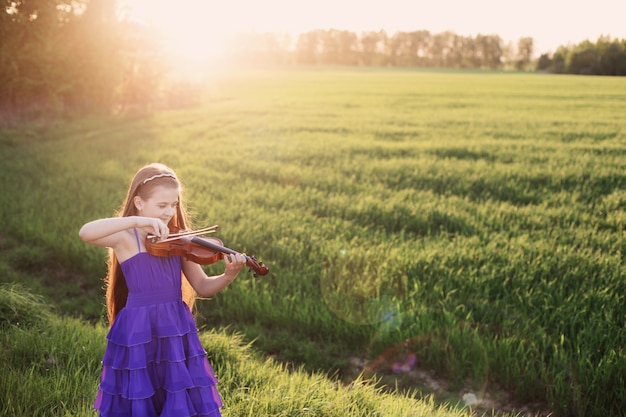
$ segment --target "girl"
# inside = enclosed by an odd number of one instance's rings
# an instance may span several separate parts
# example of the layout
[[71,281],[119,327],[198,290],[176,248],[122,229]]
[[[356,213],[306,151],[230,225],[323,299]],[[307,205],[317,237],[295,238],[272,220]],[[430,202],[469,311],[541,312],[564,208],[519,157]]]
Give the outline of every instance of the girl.
[[140,169],[131,182],[126,200],[117,217],[96,220],[86,224],[80,229],[79,236],[84,242],[110,248],[106,286],[107,309],[110,327],[98,394],[94,406],[102,417],[143,416],[183,417],[190,416],[220,416],[221,400],[216,388],[217,381],[199,339],[194,319],[191,313],[196,295],[209,296],[216,294],[234,280],[246,262],[245,254],[236,254],[224,257],[225,273],[208,277],[200,265],[178,257],[156,257],[146,252],[145,239],[148,234],[164,239],[168,237],[170,227],[187,230],[188,220],[181,196],[181,185],[173,171],[162,164],[150,164]]

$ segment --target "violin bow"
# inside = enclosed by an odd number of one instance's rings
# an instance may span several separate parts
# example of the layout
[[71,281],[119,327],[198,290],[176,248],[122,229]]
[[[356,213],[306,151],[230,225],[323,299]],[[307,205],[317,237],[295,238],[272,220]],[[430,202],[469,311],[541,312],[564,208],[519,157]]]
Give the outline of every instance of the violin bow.
[[[191,237],[216,232],[218,229],[218,225],[214,225],[200,229],[191,231],[185,231],[177,233],[173,233],[168,236],[169,237],[158,242],[166,242],[175,240],[179,239],[183,237]],[[154,239],[157,237],[153,235],[148,235],[146,239]]]

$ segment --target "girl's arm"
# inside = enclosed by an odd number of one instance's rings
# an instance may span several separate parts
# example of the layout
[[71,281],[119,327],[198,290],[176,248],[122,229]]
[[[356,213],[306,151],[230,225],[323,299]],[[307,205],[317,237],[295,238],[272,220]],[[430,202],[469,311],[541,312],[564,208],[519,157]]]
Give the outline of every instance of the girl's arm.
[[205,297],[215,295],[231,283],[236,277],[245,264],[246,260],[245,256],[241,254],[229,255],[224,257],[224,261],[226,265],[224,274],[213,276],[208,276],[204,271],[200,265],[191,261],[183,260],[183,271],[187,279],[198,295]]
[[166,238],[169,232],[167,225],[162,220],[155,218],[132,216],[126,217],[118,217],[101,219],[89,222],[82,226],[79,232],[79,237],[86,242],[98,246],[109,247],[115,249],[126,241],[127,236],[126,232],[133,228],[138,228],[147,233]]

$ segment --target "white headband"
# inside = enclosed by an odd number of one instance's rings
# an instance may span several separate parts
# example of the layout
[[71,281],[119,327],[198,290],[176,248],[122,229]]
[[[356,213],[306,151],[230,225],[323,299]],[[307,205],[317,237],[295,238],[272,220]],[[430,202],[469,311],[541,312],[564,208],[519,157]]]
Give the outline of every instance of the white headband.
[[148,178],[143,181],[142,184],[144,184],[152,180],[163,177],[170,177],[176,180],[177,180],[176,176],[174,174],[168,173],[161,173],[163,174],[158,174]]

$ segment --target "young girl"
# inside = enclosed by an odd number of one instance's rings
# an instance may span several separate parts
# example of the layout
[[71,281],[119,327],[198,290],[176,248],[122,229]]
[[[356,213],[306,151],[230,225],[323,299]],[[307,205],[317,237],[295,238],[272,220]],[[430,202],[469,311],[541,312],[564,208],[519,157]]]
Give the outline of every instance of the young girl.
[[84,225],[79,232],[79,237],[87,243],[110,248],[109,270],[106,282],[106,298],[110,326],[99,389],[94,406],[102,417],[143,416],[183,417],[190,416],[220,416],[221,400],[216,388],[217,381],[199,339],[194,319],[191,313],[196,294],[209,296],[217,293],[233,281],[246,262],[245,254],[235,254],[224,257],[225,273],[208,277],[199,265],[179,257],[156,257],[146,252],[145,241],[147,234],[163,239],[168,237],[170,227],[187,230],[188,220],[181,197],[181,185],[173,171],[162,164],[150,164],[140,169],[133,179],[118,217],[95,220]]

